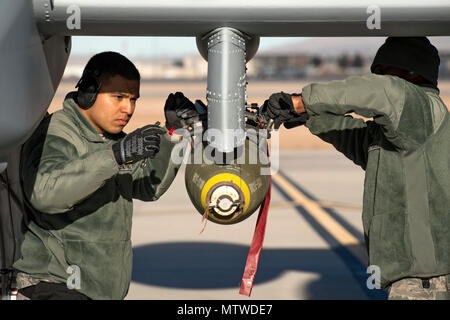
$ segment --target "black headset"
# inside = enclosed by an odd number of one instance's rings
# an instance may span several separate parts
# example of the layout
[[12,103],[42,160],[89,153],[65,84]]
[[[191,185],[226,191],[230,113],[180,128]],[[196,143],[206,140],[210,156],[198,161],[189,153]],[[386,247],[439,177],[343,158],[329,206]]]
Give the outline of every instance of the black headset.
[[74,88],[78,88],[77,97],[77,102],[79,106],[83,109],[87,110],[95,103],[98,92],[100,88],[101,82],[100,84],[99,78],[101,73],[99,69],[91,70],[86,68],[83,73],[82,76]]

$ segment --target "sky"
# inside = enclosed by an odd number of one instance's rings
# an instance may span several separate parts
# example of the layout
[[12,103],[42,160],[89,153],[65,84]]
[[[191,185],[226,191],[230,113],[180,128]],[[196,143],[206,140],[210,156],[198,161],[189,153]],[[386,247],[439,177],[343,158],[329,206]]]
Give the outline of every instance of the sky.
[[[108,50],[117,51],[130,58],[141,57],[180,57],[186,55],[198,53],[196,45],[195,37],[131,37],[79,36],[72,36],[72,46],[71,55],[89,55]],[[278,38],[262,37],[260,41],[258,52],[282,45],[298,41],[303,38],[282,37]]]

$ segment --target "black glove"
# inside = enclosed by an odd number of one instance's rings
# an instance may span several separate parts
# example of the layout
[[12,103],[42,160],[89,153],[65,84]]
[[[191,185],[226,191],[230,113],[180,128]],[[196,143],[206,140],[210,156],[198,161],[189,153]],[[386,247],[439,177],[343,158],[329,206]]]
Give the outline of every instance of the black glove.
[[116,160],[119,165],[126,163],[131,163],[146,158],[153,158],[159,151],[160,139],[160,135],[166,133],[166,130],[157,124],[151,125],[147,125],[132,132],[111,146]]
[[295,112],[291,96],[292,95],[282,92],[278,93],[275,93],[270,96],[268,100],[265,101],[263,107],[262,114],[267,117],[274,120],[274,128],[277,129],[281,126],[282,123],[290,122],[285,127],[289,129],[302,124],[307,121],[303,122],[304,116],[301,116]]
[[194,104],[180,92],[176,92],[175,94],[171,93],[168,97],[165,104],[164,110],[166,121],[165,127],[168,129],[174,128],[177,129],[185,127],[187,124],[186,119],[192,118],[198,116],[199,112],[196,108]]
[[288,129],[303,125],[307,122],[308,118],[308,114],[305,112],[299,115],[295,116],[295,117],[288,120],[283,123],[284,127]]

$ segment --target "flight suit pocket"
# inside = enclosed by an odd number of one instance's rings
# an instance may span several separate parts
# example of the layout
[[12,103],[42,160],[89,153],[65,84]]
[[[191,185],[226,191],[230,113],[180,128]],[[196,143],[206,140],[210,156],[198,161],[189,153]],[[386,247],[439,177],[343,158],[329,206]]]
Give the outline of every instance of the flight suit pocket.
[[132,255],[131,250],[131,241],[92,241],[64,240],[64,245],[66,253],[66,259],[69,264],[78,267],[80,272],[80,287],[79,291],[94,299],[123,299],[127,293],[131,278]]
[[401,212],[393,212],[385,214],[375,215],[372,217],[368,234],[369,238],[369,260],[371,265],[375,265],[380,266],[382,282],[386,282],[391,280],[398,276],[399,272],[408,270],[410,264],[410,260],[405,247],[405,215]]

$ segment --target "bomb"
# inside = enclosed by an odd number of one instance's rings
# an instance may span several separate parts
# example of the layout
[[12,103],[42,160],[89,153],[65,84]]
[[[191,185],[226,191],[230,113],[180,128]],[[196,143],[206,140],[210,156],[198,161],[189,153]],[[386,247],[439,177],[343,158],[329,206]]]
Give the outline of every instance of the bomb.
[[[210,221],[221,224],[233,224],[244,220],[254,213],[264,200],[270,181],[270,169],[267,154],[267,140],[256,135],[247,135],[244,144],[231,154],[219,154],[215,152],[208,153],[204,143],[197,143],[191,152],[191,160],[186,166],[185,179],[186,189],[193,205],[201,215],[205,214]],[[194,164],[192,160],[200,157],[195,157],[195,153],[202,153],[201,163]]]

